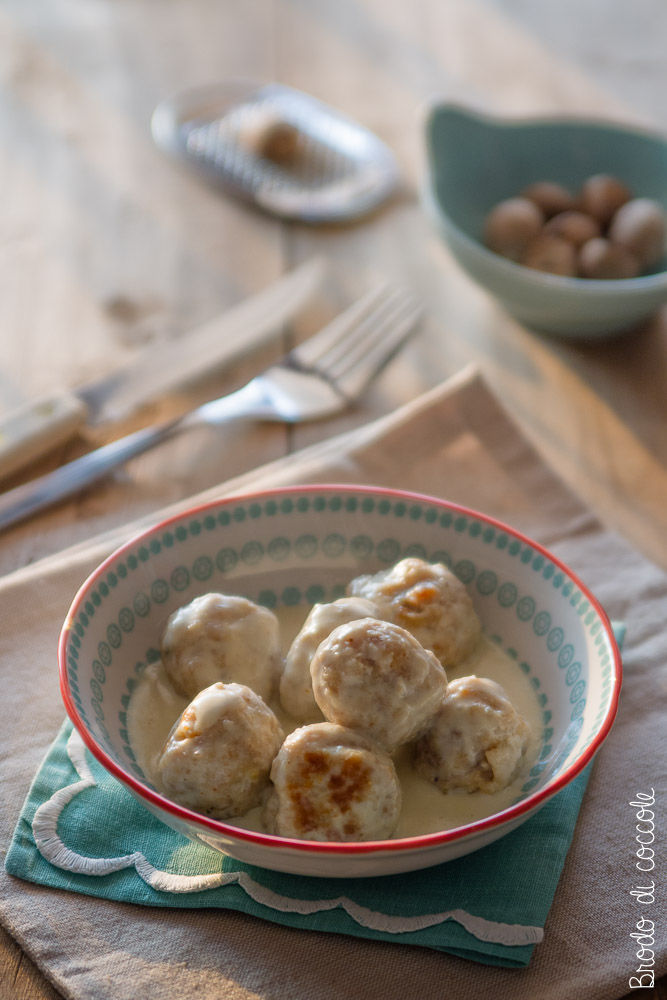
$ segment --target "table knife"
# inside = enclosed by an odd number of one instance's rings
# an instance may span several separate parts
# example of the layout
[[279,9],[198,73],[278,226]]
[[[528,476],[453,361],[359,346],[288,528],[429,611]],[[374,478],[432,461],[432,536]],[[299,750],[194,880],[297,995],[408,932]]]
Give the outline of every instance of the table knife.
[[282,277],[268,287],[187,334],[168,342],[146,348],[128,365],[80,387],[56,392],[18,407],[0,418],[0,478],[15,472],[73,436],[85,426],[117,421],[129,415],[141,405],[157,398],[166,392],[238,360],[279,334],[282,325],[299,311],[321,286],[326,272],[325,260],[316,257]]

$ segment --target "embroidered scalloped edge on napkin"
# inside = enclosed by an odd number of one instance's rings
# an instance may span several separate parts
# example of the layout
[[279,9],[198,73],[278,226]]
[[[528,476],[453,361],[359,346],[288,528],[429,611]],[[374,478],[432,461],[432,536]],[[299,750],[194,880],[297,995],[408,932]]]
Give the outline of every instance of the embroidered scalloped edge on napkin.
[[205,891],[236,883],[256,902],[281,912],[305,915],[340,908],[361,926],[388,934],[410,933],[451,920],[456,921],[478,940],[510,946],[538,944],[543,938],[542,928],[491,921],[458,909],[415,916],[401,916],[386,914],[361,906],[345,896],[315,900],[297,899],[278,894],[260,884],[244,871],[221,872],[197,875],[181,875],[156,869],[141,852],[106,858],[95,858],[82,855],[66,846],[58,833],[58,822],[64,808],[81,792],[97,785],[86,757],[87,751],[77,731],[73,730],[67,742],[67,754],[80,780],[59,789],[36,810],[31,826],[37,849],[46,861],[63,870],[85,876],[104,876],[133,866],[139,877],[155,891],[169,893],[188,893]]

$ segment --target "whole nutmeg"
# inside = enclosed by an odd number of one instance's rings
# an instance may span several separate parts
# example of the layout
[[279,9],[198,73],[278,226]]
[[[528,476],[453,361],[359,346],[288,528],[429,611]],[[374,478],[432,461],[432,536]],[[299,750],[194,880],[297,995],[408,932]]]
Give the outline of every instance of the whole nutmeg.
[[591,216],[577,210],[569,210],[553,216],[546,224],[544,228],[545,232],[565,239],[578,248],[590,239],[600,235],[601,231],[599,223]]
[[525,198],[517,197],[501,201],[490,211],[486,219],[484,231],[484,241],[491,250],[515,261],[520,260],[529,244],[539,233],[544,222],[543,214],[534,203]]
[[606,174],[597,174],[590,177],[583,183],[580,193],[580,208],[586,213],[594,217],[603,227],[607,225],[616,211],[632,197],[631,191],[617,178]]
[[590,240],[580,248],[578,261],[581,277],[592,279],[626,279],[636,277],[640,271],[640,266],[636,257],[620,245],[601,237],[597,237]]
[[658,202],[647,198],[636,198],[625,203],[614,215],[609,230],[609,238],[629,251],[638,259],[642,270],[650,269],[659,262],[665,251],[666,227],[665,213]]
[[300,134],[297,128],[273,110],[260,104],[245,107],[237,128],[237,140],[247,151],[255,155],[269,159],[277,163],[287,163],[295,159],[300,141]]
[[574,245],[561,237],[542,232],[529,245],[520,261],[524,266],[541,271],[568,277],[577,276],[577,252]]
[[575,205],[575,200],[571,193],[562,185],[551,181],[538,181],[528,186],[521,192],[521,196],[533,202],[543,213],[547,219],[560,213],[573,209]]

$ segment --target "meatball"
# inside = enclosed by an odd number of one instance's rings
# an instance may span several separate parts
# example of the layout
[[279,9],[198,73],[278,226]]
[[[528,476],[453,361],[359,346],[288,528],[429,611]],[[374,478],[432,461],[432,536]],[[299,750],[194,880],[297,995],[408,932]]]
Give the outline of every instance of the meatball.
[[184,806],[219,819],[241,815],[260,803],[263,792],[268,786],[271,765],[285,736],[275,715],[259,696],[244,684],[217,682],[199,693],[184,711],[171,732],[158,762],[158,776],[166,794]]
[[294,718],[302,722],[314,722],[322,719],[322,714],[313,696],[310,669],[310,663],[319,644],[339,625],[361,618],[375,616],[374,604],[364,598],[344,597],[330,603],[314,605],[287,653],[283,672],[280,682],[280,697],[283,708]]
[[272,612],[243,597],[211,593],[199,597],[171,614],[161,640],[161,654],[166,671],[177,692],[188,698],[193,698],[200,691],[217,681],[246,684],[265,700],[269,700],[277,682],[281,665],[280,633],[277,618]]
[[432,650],[445,667],[454,666],[466,658],[473,650],[481,634],[481,624],[464,585],[455,575],[442,564],[430,563],[418,558],[406,558],[390,569],[381,571],[375,575],[357,577],[348,586],[348,593],[369,599],[376,605],[378,616],[394,622],[411,632],[425,648]]
[[327,720],[362,732],[389,752],[413,738],[426,724],[437,709],[446,690],[447,680],[445,671],[434,654],[424,649],[410,633],[395,624],[371,618],[365,618],[338,626],[319,646],[311,663],[311,675],[315,700]]
[[364,841],[385,839],[391,836],[397,824],[401,806],[401,787],[391,758],[362,735],[338,725],[324,722],[299,728],[288,736],[273,763],[271,770],[272,791],[265,805],[264,818],[268,830],[281,836],[318,841]]
[[472,675],[451,681],[444,699],[430,726],[417,740],[413,749],[415,769],[444,792],[452,790],[495,792],[506,787],[516,775],[527,749],[530,733],[528,725],[515,709],[501,686],[492,680]]

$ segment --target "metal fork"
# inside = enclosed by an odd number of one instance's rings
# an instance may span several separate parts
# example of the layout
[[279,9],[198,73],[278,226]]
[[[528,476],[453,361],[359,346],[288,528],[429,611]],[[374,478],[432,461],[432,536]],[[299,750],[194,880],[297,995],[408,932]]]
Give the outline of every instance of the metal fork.
[[391,290],[385,284],[370,292],[317,333],[287,354],[285,358],[235,392],[206,403],[174,420],[127,435],[43,476],[0,495],[0,531],[77,492],[133,457],[182,432],[200,425],[221,425],[232,419],[245,418],[292,423],[321,419],[341,411],[353,403],[403,344],[415,327],[421,311],[414,297],[404,289]]

